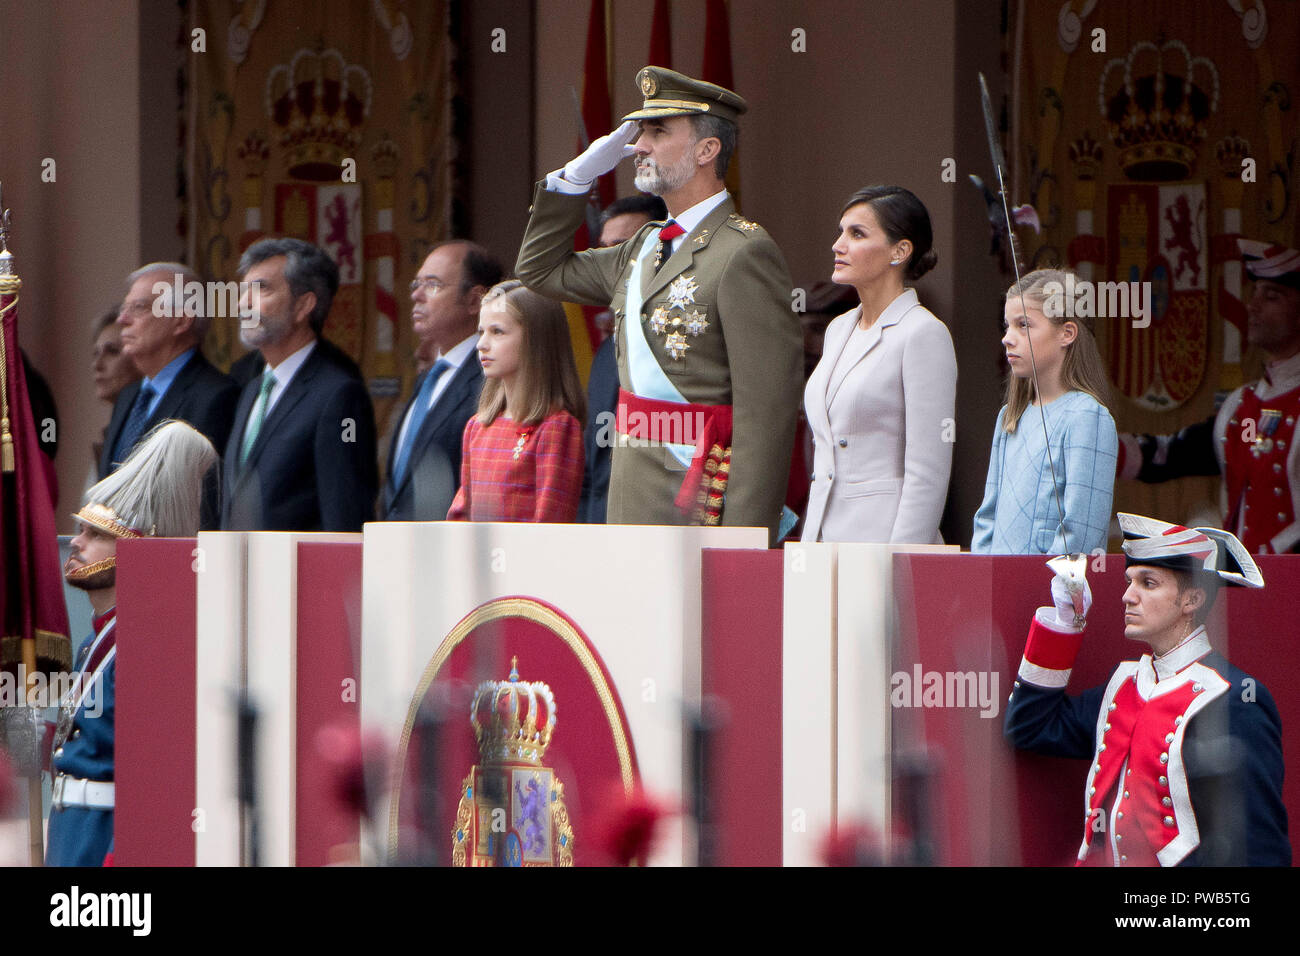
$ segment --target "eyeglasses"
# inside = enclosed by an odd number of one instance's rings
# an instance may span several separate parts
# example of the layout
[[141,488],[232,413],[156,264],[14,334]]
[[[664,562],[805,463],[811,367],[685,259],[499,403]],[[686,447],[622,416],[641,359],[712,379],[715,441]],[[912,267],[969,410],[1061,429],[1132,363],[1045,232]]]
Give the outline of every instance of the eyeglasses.
[[413,294],[418,290],[422,288],[426,289],[430,294],[436,294],[444,288],[450,287],[450,283],[444,281],[436,278],[415,278],[409,285],[410,292]]

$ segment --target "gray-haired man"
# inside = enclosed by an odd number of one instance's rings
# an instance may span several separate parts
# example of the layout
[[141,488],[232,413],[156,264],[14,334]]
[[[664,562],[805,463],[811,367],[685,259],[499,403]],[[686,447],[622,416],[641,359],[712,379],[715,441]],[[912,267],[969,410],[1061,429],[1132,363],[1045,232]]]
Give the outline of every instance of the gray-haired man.
[[152,427],[165,419],[178,419],[190,423],[220,450],[228,440],[238,396],[237,386],[206,359],[201,350],[211,319],[205,308],[176,294],[188,284],[200,281],[188,265],[160,262],[144,266],[127,276],[127,292],[116,322],[121,328],[122,350],[145,378],[124,388],[116,399],[97,468],[100,480],[115,470],[127,457],[134,446]]

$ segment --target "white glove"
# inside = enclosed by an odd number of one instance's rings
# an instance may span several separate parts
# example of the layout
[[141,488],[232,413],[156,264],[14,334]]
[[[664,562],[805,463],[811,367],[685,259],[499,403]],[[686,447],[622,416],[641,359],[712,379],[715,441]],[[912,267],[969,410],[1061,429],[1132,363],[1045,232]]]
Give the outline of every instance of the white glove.
[[1045,563],[1056,573],[1050,585],[1058,624],[1063,627],[1083,628],[1092,603],[1092,596],[1086,577],[1086,554],[1072,557],[1058,556]]
[[565,165],[563,172],[564,179],[573,185],[589,185],[599,176],[611,171],[625,158],[635,154],[635,149],[630,143],[638,134],[638,124],[630,119],[612,132],[593,141],[583,153]]

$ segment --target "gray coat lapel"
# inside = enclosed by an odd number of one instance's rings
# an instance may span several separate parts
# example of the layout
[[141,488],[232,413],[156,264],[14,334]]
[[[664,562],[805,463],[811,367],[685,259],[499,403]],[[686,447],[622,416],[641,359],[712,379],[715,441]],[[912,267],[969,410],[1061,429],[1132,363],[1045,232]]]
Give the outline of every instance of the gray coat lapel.
[[873,325],[865,334],[853,338],[852,329],[861,320],[861,306],[856,310],[854,322],[849,330],[850,334],[839,360],[843,364],[844,374],[839,376],[839,382],[831,392],[828,386],[827,406],[829,407],[851,371],[859,362],[863,361],[880,342],[887,328],[897,324],[908,311],[919,304],[914,289],[905,289],[884,311]]

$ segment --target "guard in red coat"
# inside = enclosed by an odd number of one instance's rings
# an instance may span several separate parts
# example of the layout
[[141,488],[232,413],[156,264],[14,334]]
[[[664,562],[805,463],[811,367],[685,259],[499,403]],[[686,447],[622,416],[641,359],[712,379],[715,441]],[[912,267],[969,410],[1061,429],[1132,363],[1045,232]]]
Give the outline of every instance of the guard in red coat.
[[1121,512],[1128,587],[1123,596],[1125,637],[1148,644],[1151,653],[1119,664],[1107,684],[1074,697],[1065,693],[1091,601],[1082,560],[1052,559],[1054,608],[1040,608],[1035,615],[1005,720],[1004,734],[1018,747],[1049,755],[1092,759],[1085,787],[1078,863],[1082,865],[1290,865],[1291,853],[1282,794],[1283,768],[1280,718],[1268,689],[1213,650],[1204,624],[1220,585],[1263,588],[1261,572],[1235,535],[1216,529],[1186,528]]
[[1117,477],[1155,483],[1191,475],[1224,475],[1224,527],[1234,532],[1251,554],[1300,552],[1300,451],[1296,441],[1300,418],[1300,251],[1253,240],[1238,239],[1244,266],[1254,285],[1245,307],[1249,343],[1264,353],[1263,378],[1229,393],[1216,415],[1168,436],[1122,435]]

